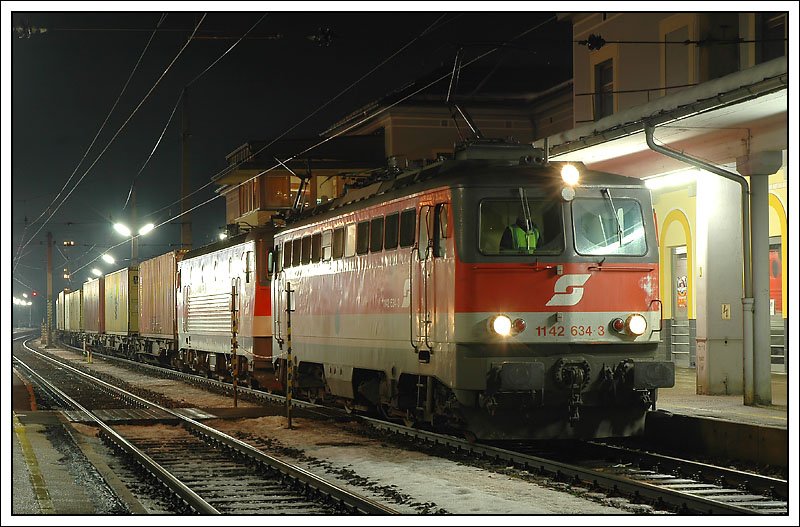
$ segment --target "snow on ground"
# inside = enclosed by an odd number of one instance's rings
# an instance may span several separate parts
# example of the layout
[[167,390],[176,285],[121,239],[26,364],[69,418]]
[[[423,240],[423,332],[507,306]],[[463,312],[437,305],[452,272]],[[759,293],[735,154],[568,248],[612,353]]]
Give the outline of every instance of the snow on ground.
[[255,419],[230,421],[211,421],[207,424],[231,434],[249,438],[258,437],[271,440],[267,453],[295,462],[321,477],[346,482],[353,491],[369,495],[407,514],[432,514],[439,513],[462,514],[572,514],[578,511],[583,514],[621,514],[623,510],[591,501],[535,483],[417,452],[410,451],[352,432],[353,424],[293,418],[293,429],[289,430],[284,416],[270,416]]

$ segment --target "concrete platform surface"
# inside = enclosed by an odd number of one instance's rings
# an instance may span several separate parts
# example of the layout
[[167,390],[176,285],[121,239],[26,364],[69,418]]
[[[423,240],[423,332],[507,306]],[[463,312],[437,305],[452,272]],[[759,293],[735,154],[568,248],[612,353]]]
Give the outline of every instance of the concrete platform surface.
[[697,395],[696,390],[696,369],[676,368],[676,380],[675,387],[658,389],[657,408],[671,413],[695,417],[719,419],[739,423],[788,429],[788,388],[787,375],[772,373],[772,390],[773,406],[744,406],[743,395]]

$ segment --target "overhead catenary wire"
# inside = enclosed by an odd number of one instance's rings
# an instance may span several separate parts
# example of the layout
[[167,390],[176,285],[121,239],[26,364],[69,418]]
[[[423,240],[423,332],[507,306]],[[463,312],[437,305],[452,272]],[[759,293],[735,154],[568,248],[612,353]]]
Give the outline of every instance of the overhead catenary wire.
[[[133,178],[125,203],[121,210],[125,210],[130,200],[136,181],[151,159],[158,148],[166,132],[183,97],[183,92],[176,101],[161,133],[149,155]],[[233,44],[199,74],[192,79],[185,87],[189,87],[204,75],[215,65],[232,50],[256,28],[261,23],[268,13],[264,13],[259,20],[254,23],[247,32],[246,32]]]
[[[349,91],[366,78],[421,38],[434,30],[442,27],[459,16],[454,17],[446,22],[439,24],[442,19],[448,14],[444,13],[417,36],[392,54],[348,86],[343,90],[320,106],[300,121],[286,130],[254,154],[256,155],[282,138],[322,110],[330,104]],[[214,183],[214,180],[228,171],[237,168],[244,162],[244,160],[222,169],[212,176],[209,181],[187,195],[187,198],[193,196]],[[161,208],[151,214],[157,214],[179,203],[182,200],[176,200]]]
[[[289,157],[241,182],[234,186],[231,190],[238,188],[298,157],[345,133],[388,110],[452,75],[452,73],[446,73],[404,97],[371,114],[366,116],[336,133],[305,149]],[[201,207],[222,196],[218,194],[157,225],[157,228]],[[516,40],[556,19],[556,17],[551,17],[514,37],[510,41]],[[472,59],[461,66],[463,69],[495,52],[500,47],[496,47]],[[270,145],[266,145],[253,154],[255,156]],[[218,174],[230,169],[229,166]],[[209,185],[214,181],[205,184],[202,188]]]
[[[25,227],[21,236],[17,256],[22,251],[26,231],[33,225],[47,213],[47,212],[59,198],[72,180],[94,145],[113,113],[139,67],[143,58],[150,46],[157,30],[167,17],[167,13],[163,13],[140,55],[137,61],[122,88],[120,92],[90,144],[62,188],[48,205],[44,209],[41,214],[27,225]],[[15,256],[15,262],[17,261]]]
[[[33,239],[38,234],[47,223],[66,201],[111,145],[128,123],[149,97],[186,48],[193,40],[189,38],[150,89],[120,127],[105,147],[86,170],[69,192],[55,208],[30,239]],[[206,17],[205,13],[195,28],[195,32]],[[22,246],[23,250],[30,242],[30,240]]]

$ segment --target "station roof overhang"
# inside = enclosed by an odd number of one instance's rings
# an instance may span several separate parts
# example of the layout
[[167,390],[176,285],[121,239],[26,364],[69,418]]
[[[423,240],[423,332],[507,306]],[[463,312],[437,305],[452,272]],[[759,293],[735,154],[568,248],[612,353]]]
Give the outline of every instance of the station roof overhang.
[[[788,140],[787,111],[787,97],[788,75],[786,58],[779,58],[663,97],[649,103],[625,110],[591,123],[547,137],[550,160],[581,161],[591,168],[639,178],[668,173],[687,168],[685,164],[650,150],[646,143],[644,129],[648,124],[656,127],[655,141],[718,164],[724,164],[749,151],[786,149]],[[538,140],[535,146],[544,146],[544,140]]]

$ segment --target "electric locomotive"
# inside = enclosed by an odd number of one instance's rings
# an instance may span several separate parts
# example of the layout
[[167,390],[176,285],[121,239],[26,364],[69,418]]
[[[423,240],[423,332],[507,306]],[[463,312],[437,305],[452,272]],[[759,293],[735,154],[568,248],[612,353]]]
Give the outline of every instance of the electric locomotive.
[[588,170],[580,163],[547,162],[540,148],[479,140],[456,150],[455,156],[414,171],[386,171],[331,202],[299,216],[275,235],[270,267],[272,278],[272,355],[283,384],[290,345],[296,367],[294,390],[311,399],[337,401],[352,411],[378,411],[391,418],[459,431],[478,439],[538,439],[625,436],[642,433],[646,411],[655,405],[657,389],[674,385],[674,364],[658,358],[661,317],[658,283],[658,249],[650,194],[641,180]]

